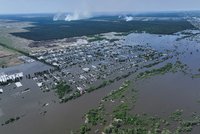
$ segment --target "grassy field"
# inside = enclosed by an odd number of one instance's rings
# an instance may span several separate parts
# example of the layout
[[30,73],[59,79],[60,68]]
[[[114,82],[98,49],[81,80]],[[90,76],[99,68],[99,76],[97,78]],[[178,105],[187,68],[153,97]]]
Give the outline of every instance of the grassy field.
[[20,61],[17,57],[21,55],[21,54],[17,52],[6,48],[2,46],[0,46],[0,67],[3,67],[1,68],[12,66],[17,65],[22,63],[22,61]]

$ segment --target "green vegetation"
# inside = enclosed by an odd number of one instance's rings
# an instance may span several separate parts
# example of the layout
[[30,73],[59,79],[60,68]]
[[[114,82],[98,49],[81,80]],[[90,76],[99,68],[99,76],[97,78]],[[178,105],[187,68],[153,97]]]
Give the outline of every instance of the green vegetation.
[[185,132],[191,132],[193,127],[199,125],[200,123],[200,116],[195,114],[194,112],[191,118],[187,120],[183,119],[182,114],[183,111],[181,110],[177,110],[169,117],[173,120],[179,123],[178,124],[178,125],[175,131],[176,134],[182,133]]
[[182,117],[182,114],[183,110],[178,110],[180,109],[177,110],[173,113],[171,114],[170,118],[175,121],[181,121]]
[[151,70],[149,71],[147,71],[139,73],[140,74],[136,77],[139,78],[145,78],[156,75],[160,74],[164,74],[171,70],[173,68],[173,64],[171,63],[167,63],[166,65],[160,68]]
[[93,35],[95,36],[91,36],[88,40],[90,42],[98,41],[107,40],[104,36],[103,38],[102,35]]
[[[76,37],[92,35],[111,32],[119,32],[127,34],[130,32],[141,32],[146,31],[147,33],[160,34],[171,34],[188,29],[194,28],[195,27],[185,20],[174,21],[172,20],[166,20],[140,21],[133,21],[127,22],[123,20],[119,20],[115,15],[114,18],[110,16],[111,17],[104,17],[106,18],[97,17],[100,19],[105,20],[107,21],[100,21],[82,20],[74,22],[67,22],[62,21],[58,23],[56,22],[51,21],[50,23],[49,18],[44,19],[43,21],[37,20],[38,18],[31,19],[30,21],[34,21],[37,22],[35,27],[28,28],[26,29],[30,31],[28,32],[15,33],[11,33],[16,36],[20,36],[20,37],[37,41],[46,40],[59,39],[72,37]],[[114,20],[116,21],[110,21],[110,19]]]
[[200,78],[200,74],[195,74],[191,76],[193,77],[191,78]]
[[14,122],[20,119],[20,117],[15,117],[17,118],[11,118],[6,121],[4,122],[6,123],[0,124],[3,126]]
[[181,72],[186,73],[186,70],[187,72],[188,66],[187,65],[180,62],[181,61],[176,61],[176,63],[174,65],[172,70],[170,70],[174,73],[178,71],[183,71]]
[[[89,131],[93,131],[93,125],[98,126],[96,127],[104,128],[103,132],[106,134],[178,134],[191,132],[193,127],[200,124],[200,116],[194,115],[188,120],[185,120],[182,115],[184,110],[177,110],[170,115],[170,116],[165,119],[144,114],[141,115],[132,113],[133,108],[136,101],[136,97],[137,95],[135,91],[131,86],[131,81],[125,81],[118,89],[113,91],[109,94],[102,99],[104,100],[100,103],[104,110],[97,109],[93,109],[88,112],[90,116],[87,115],[86,117],[88,120],[85,125],[86,125]],[[162,67],[156,69],[148,70],[137,75],[137,78],[145,78],[150,77],[156,75],[160,75],[169,72],[176,73],[174,72],[180,71],[184,72],[188,69],[186,65],[182,64],[180,61],[176,61],[174,64],[168,63]],[[112,82],[128,77],[132,72],[123,77],[116,78],[105,82],[104,85],[106,85],[110,82]],[[104,105],[109,105],[107,104],[112,104],[112,111],[105,108]],[[154,63],[147,66],[147,68],[155,65],[159,63]],[[113,103],[115,99],[117,103]],[[111,99],[113,101],[107,101]],[[110,120],[104,120],[108,118]],[[175,129],[170,129],[173,127]]]
[[65,103],[69,101],[80,97],[81,95],[81,94],[78,90],[68,96],[66,97],[64,97],[62,98],[60,103]]
[[128,91],[128,86],[130,85],[130,81],[127,81],[123,83],[121,87],[117,90],[112,91],[110,94],[103,98],[105,99],[102,100],[107,101],[109,99],[113,100],[116,99],[120,99],[124,97],[124,93],[127,89]]
[[130,32],[132,31],[128,32],[119,33],[113,34],[116,36],[126,36],[132,33],[134,31]]
[[149,116],[145,114],[141,115],[135,114],[136,115],[132,114],[129,113],[130,109],[128,105],[126,104],[122,104],[118,106],[117,106],[113,112],[112,115],[113,115],[113,119],[111,125],[105,127],[104,132],[107,134],[123,133],[128,134],[174,134],[178,134],[187,132],[191,132],[193,126],[197,126],[200,122],[200,117],[195,115],[193,115],[193,119],[191,120],[184,120],[182,116],[182,110],[178,110],[171,115],[170,118],[173,119],[174,123],[177,124],[175,130],[170,130],[171,125],[173,126],[173,122],[172,124],[170,124],[167,120],[156,117]]
[[89,123],[93,125],[97,125],[97,123],[103,121],[103,116],[102,118],[101,111],[103,109],[91,109],[86,115],[86,120],[88,120],[88,124]]
[[191,132],[193,126],[197,126],[200,122],[200,117],[195,115],[193,115],[193,119],[191,120],[184,120],[181,115],[182,115],[182,111],[178,110],[176,112],[172,113],[172,115],[170,118],[172,117],[175,124],[177,124],[175,130],[170,130],[171,125],[174,126],[172,125],[174,124],[170,124],[167,120],[156,117],[149,116],[145,114],[141,115],[135,114],[136,115],[132,114],[129,113],[130,109],[128,105],[126,104],[122,104],[118,106],[117,106],[113,113],[112,112],[113,118],[111,125],[107,126],[105,126],[104,132],[107,134],[123,133],[128,134],[173,134],[178,134],[187,132]]
[[[105,107],[103,103],[100,103],[100,106],[98,108],[89,110],[85,117],[86,117],[85,125],[87,125],[86,127],[91,131],[92,126],[105,125],[106,125],[107,122],[106,117],[112,115],[107,115]],[[103,100],[104,104],[108,99],[118,100],[122,98],[123,94],[125,94],[127,92],[130,85],[130,81],[125,81],[120,87],[118,90],[113,91],[107,96],[103,99],[104,101]],[[124,111],[129,109],[127,103],[124,103],[118,106],[118,107],[114,109],[114,111],[116,118],[117,116],[119,117],[123,115],[124,115]],[[134,93],[131,95],[135,95]],[[80,133],[80,129],[79,132],[77,133]],[[86,131],[85,134],[87,133]]]
[[124,111],[123,117],[120,121],[120,119],[116,119],[112,121],[112,125],[108,126],[106,126],[104,130],[105,134],[140,134],[155,134],[162,133],[167,131],[170,132],[169,130],[165,129],[160,129],[161,124],[161,120],[158,118],[150,117],[146,115],[141,115],[143,116],[137,115],[133,115],[133,116],[129,114]]
[[128,104],[124,103],[122,104],[121,104],[114,109],[113,113],[113,117],[117,119],[124,120],[126,118],[127,112],[130,108],[129,108]]
[[178,71],[182,71],[182,72],[186,73],[187,65],[182,64],[180,61],[178,61],[174,64],[170,63],[168,63],[164,66],[160,68],[156,69],[148,70],[144,72],[138,73],[140,74],[136,77],[139,78],[146,78],[156,75],[162,75],[168,72],[172,72],[174,73]]
[[60,99],[64,97],[65,95],[66,94],[72,91],[71,87],[65,83],[63,82],[59,83],[56,87],[56,92]]
[[[192,78],[200,78],[200,74],[192,74]],[[198,70],[200,73],[200,68]]]
[[111,83],[109,82],[111,81],[103,81],[99,86],[95,87],[94,86],[87,89],[87,93],[88,91],[89,93],[93,91],[97,90],[106,86]]
[[80,128],[80,134],[87,134],[87,132],[91,130],[91,129],[86,126],[88,125],[82,125]]
[[100,123],[100,124],[105,125],[106,121],[103,117],[105,113],[104,114],[104,110],[105,110],[103,105],[100,105],[98,108],[89,110],[85,115],[85,123],[87,124],[82,125],[78,131],[77,133],[86,134],[88,134],[89,131],[91,131],[91,127],[94,126],[95,126]]

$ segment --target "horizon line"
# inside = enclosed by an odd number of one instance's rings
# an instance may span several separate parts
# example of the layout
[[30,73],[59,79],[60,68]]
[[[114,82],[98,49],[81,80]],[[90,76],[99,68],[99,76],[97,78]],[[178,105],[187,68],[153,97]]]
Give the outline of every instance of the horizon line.
[[[114,11],[110,12],[112,11],[105,12],[107,11],[95,11],[90,13],[95,14],[110,15],[114,14],[112,15],[116,14],[114,15],[119,14],[146,14],[151,13],[149,14],[154,13],[176,13],[181,12],[179,13],[184,12],[200,12],[200,10],[171,10],[167,11],[165,10],[162,10],[158,11],[116,11],[116,12]],[[50,14],[67,13],[73,13],[72,11],[68,11],[66,12],[34,12],[30,13],[32,12],[28,13],[0,13],[0,15],[32,15],[30,14],[35,15],[43,15],[41,14],[45,15]]]

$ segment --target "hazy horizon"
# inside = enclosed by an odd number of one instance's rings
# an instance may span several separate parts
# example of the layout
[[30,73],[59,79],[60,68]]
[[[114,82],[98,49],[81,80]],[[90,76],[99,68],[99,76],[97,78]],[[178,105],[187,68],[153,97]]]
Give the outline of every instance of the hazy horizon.
[[121,1],[117,0],[81,0],[83,1],[77,0],[72,0],[74,1],[68,0],[53,1],[47,0],[15,0],[15,2],[11,1],[4,0],[0,0],[0,14],[15,14],[44,13],[49,13],[70,12],[83,12],[88,14],[96,12],[112,13],[127,12],[137,13],[146,12],[158,12],[179,11],[190,11],[199,10],[200,8],[200,1],[198,0],[170,0],[166,1],[156,0],[125,0]]

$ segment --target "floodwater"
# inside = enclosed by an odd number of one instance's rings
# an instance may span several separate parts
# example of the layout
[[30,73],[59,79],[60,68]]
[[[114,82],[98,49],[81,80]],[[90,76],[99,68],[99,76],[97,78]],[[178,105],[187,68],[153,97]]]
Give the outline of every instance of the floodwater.
[[[163,36],[159,37],[158,35],[153,36],[153,35],[146,34],[140,38],[138,34],[134,35],[134,33],[131,39],[136,41],[138,43],[147,43],[157,49],[161,50],[168,49],[174,49],[174,46],[177,46],[176,52],[184,52],[171,60],[173,61],[177,59],[180,60],[183,64],[187,64],[189,68],[188,70],[189,74],[185,74],[180,72],[176,73],[168,73],[164,75],[156,76],[146,79],[138,81],[135,86],[139,93],[137,101],[133,112],[138,114],[145,113],[154,116],[162,117],[166,119],[169,118],[170,114],[174,112],[178,109],[183,109],[183,114],[185,119],[191,117],[192,113],[197,112],[195,113],[200,114],[200,102],[199,104],[200,96],[200,78],[193,79],[190,74],[199,74],[198,70],[200,67],[200,53],[195,50],[200,49],[200,44],[194,41],[184,40],[176,41],[176,36],[171,35]],[[195,129],[190,133],[195,134],[200,134],[200,127],[195,127]],[[170,61],[166,61],[167,64]]]
[[[80,127],[84,120],[82,118],[87,111],[92,108],[94,108],[99,105],[100,100],[109,92],[122,84],[122,81],[119,81],[118,83],[108,86],[105,88],[89,94],[87,94],[77,99],[64,104],[62,104],[54,103],[53,99],[55,99],[52,94],[46,94],[40,95],[43,94],[39,91],[35,92],[37,93],[33,93],[30,95],[36,99],[37,100],[32,100],[32,102],[27,102],[27,100],[23,100],[25,104],[18,103],[16,107],[16,111],[12,111],[12,113],[18,113],[21,111],[26,113],[26,115],[21,119],[15,123],[0,127],[0,131],[4,133],[5,134],[10,134],[14,132],[16,134],[47,134],[45,133],[52,134],[69,134],[71,130],[75,130]],[[43,111],[47,111],[46,115],[44,116],[39,113]],[[45,107],[41,106],[45,103],[49,103],[49,106]],[[13,106],[14,101],[12,103],[7,105]],[[51,100],[52,101],[47,101],[47,100]],[[37,104],[41,103],[41,105]],[[18,106],[21,105],[23,106]]]
[[172,113],[176,111],[176,109],[183,109],[183,113],[186,115],[191,115],[193,111],[194,112],[200,113],[200,105],[197,100],[200,100],[200,91],[199,87],[200,87],[199,79],[194,79],[190,78],[180,73],[178,73],[174,74],[170,73],[163,76],[158,76],[148,79],[137,82],[136,86],[139,91],[139,94],[138,99],[136,103],[135,112],[138,113],[147,113],[153,115],[163,116],[166,117],[170,115],[170,113]]
[[51,68],[53,67],[51,67],[46,65],[46,64],[36,61],[35,61],[31,63],[26,63],[10,67],[6,68],[0,68],[0,73],[7,73],[15,71],[22,72],[25,74],[32,74],[36,72],[47,70]]
[[[75,100],[70,101],[64,104],[59,104],[57,98],[53,92],[43,93],[37,86],[33,80],[25,80],[21,83],[25,86],[14,89],[14,84],[11,84],[0,97],[3,100],[0,100],[0,119],[1,123],[11,117],[21,116],[21,119],[13,123],[4,126],[0,126],[0,133],[5,134],[69,134],[71,130],[77,130],[84,121],[83,116],[89,109],[97,107],[101,99],[105,96],[112,90],[118,88],[124,80],[119,81],[104,88],[83,96]],[[178,109],[183,109],[183,112],[186,118],[190,116],[194,112],[200,113],[200,104],[196,101],[200,101],[200,79],[192,79],[190,75],[185,75],[179,71],[177,74],[169,73],[160,76],[156,76],[136,82],[135,87],[138,91],[138,97],[133,113],[146,113],[152,115],[157,115],[161,117],[167,118],[170,114]],[[170,35],[162,36],[147,34],[130,34],[125,41],[125,42],[133,44],[147,44],[147,43],[156,49],[160,50],[169,49],[175,49],[175,45],[179,47],[175,51],[185,52],[178,56],[180,61],[189,66],[191,73],[198,73],[197,69],[200,68],[200,52],[196,52],[196,49],[200,49],[200,45],[194,41],[182,40],[176,42],[177,35]],[[200,128],[196,127],[191,133],[197,134],[200,132]],[[30,91],[22,94],[23,90],[31,86]],[[48,103],[48,107],[43,105]],[[191,56],[190,52],[194,52]],[[174,60],[178,57],[174,57]]]

